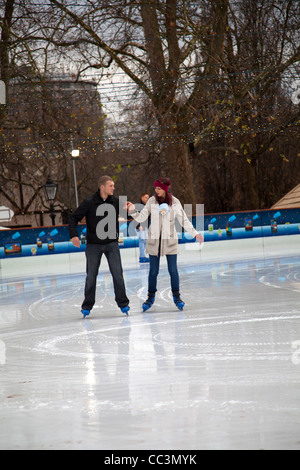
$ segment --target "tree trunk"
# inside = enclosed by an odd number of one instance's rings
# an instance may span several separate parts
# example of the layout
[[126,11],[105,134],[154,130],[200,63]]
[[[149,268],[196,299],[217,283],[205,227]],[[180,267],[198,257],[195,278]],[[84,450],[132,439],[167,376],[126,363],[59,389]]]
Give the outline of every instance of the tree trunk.
[[202,202],[196,200],[194,188],[194,181],[190,161],[189,149],[187,144],[183,143],[178,143],[176,144],[170,144],[165,146],[164,150],[164,154],[167,172],[166,176],[170,175],[172,189],[172,193],[179,199],[182,204],[193,204],[193,211],[195,211],[195,204]]
[[246,162],[247,180],[247,186],[246,191],[248,195],[247,199],[249,202],[248,207],[249,205],[249,210],[254,209],[252,210],[259,209],[260,207],[257,187],[256,168],[255,170],[256,165],[256,161],[254,158],[250,163]]
[[0,127],[6,118],[8,101],[8,89],[10,74],[9,51],[10,45],[9,47],[10,33],[14,9],[14,4],[15,0],[7,0],[5,8],[4,16],[2,20],[2,26],[0,44],[0,79],[5,83],[6,87],[6,106],[0,106]]

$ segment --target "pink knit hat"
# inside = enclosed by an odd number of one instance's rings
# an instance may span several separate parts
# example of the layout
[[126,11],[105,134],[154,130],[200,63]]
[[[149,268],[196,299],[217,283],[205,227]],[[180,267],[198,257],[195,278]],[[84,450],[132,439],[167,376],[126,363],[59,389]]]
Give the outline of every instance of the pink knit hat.
[[171,184],[170,180],[167,178],[158,178],[154,183],[154,188],[158,187],[162,189],[166,192],[168,192],[169,188],[169,187]]

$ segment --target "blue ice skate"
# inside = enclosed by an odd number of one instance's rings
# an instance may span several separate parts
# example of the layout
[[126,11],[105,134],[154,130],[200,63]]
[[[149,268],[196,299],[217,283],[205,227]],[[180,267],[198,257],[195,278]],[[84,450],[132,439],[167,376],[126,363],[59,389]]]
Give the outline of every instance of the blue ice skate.
[[82,310],[81,311],[82,315],[83,313],[83,318],[87,318],[85,317],[89,316],[90,312],[89,310],[84,309]]
[[179,310],[183,310],[183,308],[185,304],[180,297],[180,293],[177,291],[178,292],[173,292],[173,299],[175,304]]
[[155,293],[148,292],[148,299],[144,302],[142,307],[144,312],[151,308],[155,300]]
[[126,314],[128,317],[128,315],[130,308],[129,306],[124,306],[126,307],[121,307],[121,309],[122,313]]

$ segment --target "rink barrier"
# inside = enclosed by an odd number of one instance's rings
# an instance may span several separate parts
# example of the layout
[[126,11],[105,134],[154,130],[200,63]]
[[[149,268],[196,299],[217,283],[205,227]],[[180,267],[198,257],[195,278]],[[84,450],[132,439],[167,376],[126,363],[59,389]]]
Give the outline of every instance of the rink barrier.
[[[261,238],[300,234],[300,208],[287,209],[208,214],[200,219],[192,216],[192,222],[195,228],[203,233],[205,242],[251,238]],[[81,243],[80,248],[75,248],[71,243],[67,226],[56,226],[18,229],[0,230],[0,259],[30,256],[52,255],[85,251],[86,243],[86,225],[81,223],[78,227],[78,232]],[[137,247],[139,242],[136,233],[136,223],[132,220],[120,222],[120,234],[119,245],[121,249]],[[180,243],[192,243],[196,240],[183,231],[178,223],[176,226]]]

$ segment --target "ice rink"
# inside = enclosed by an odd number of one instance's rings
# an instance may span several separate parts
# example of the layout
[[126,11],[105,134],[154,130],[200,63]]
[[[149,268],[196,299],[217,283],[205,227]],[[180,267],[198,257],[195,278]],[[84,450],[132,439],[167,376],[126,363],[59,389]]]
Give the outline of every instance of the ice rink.
[[300,235],[270,238],[206,243],[201,252],[195,244],[181,245],[178,260],[181,283],[181,295],[186,304],[183,313],[177,310],[172,301],[166,263],[162,262],[156,303],[149,312],[142,314],[141,305],[146,298],[148,265],[139,265],[137,248],[121,250],[125,278],[131,309],[129,318],[125,317],[116,306],[106,259],[102,264],[98,279],[97,304],[90,317],[83,320],[80,312],[85,276],[85,259],[83,253],[76,254],[0,260],[0,449],[187,449],[300,449]]

